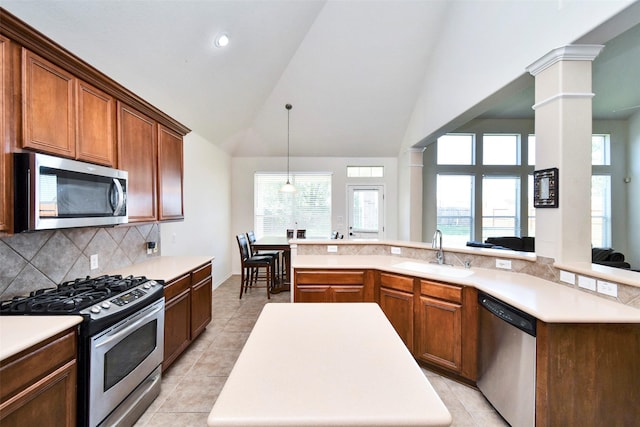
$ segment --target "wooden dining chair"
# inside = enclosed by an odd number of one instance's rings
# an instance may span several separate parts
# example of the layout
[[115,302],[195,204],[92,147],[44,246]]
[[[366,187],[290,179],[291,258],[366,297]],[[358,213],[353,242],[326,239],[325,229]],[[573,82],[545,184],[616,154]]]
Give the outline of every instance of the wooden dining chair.
[[[249,288],[253,286],[252,275],[252,271],[264,268],[267,272],[264,276],[266,290],[268,299],[270,299],[270,289],[275,285],[275,261],[273,257],[260,255],[252,256],[247,239],[245,234],[238,234],[236,237],[238,244],[241,260],[241,277],[240,300],[243,294],[247,292]],[[256,288],[257,286],[258,275],[256,273]]]

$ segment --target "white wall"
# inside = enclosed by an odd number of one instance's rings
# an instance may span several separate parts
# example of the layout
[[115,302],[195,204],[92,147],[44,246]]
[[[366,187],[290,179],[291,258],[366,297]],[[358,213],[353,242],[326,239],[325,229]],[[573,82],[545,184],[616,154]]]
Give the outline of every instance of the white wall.
[[[342,233],[347,237],[347,195],[346,190],[347,184],[383,184],[385,188],[385,207],[384,211],[385,233],[384,239],[397,240],[398,230],[398,214],[397,210],[398,200],[398,163],[396,158],[377,158],[291,157],[290,162],[291,172],[332,172],[332,228]],[[279,172],[286,173],[286,157],[234,157],[231,162],[231,187],[232,191],[231,210],[234,213],[228,239],[231,240],[232,270],[235,274],[240,274],[240,266],[239,255],[235,235],[254,229],[253,207],[254,183],[254,172]],[[384,178],[356,179],[346,177],[346,166],[384,166]],[[340,222],[344,227],[339,227]]]
[[522,0],[517,2],[497,1],[471,1],[449,2],[448,19],[443,20],[438,42],[429,60],[429,66],[406,133],[403,145],[407,147],[417,143],[440,130],[453,120],[524,74],[528,66],[556,47],[570,44],[632,3],[632,0],[602,0],[586,1],[574,0],[552,1]]
[[231,275],[230,245],[231,213],[231,160],[230,156],[194,132],[190,132],[184,139],[184,221],[179,222],[161,223],[161,255],[201,255],[214,256],[213,268],[214,286],[218,285]]

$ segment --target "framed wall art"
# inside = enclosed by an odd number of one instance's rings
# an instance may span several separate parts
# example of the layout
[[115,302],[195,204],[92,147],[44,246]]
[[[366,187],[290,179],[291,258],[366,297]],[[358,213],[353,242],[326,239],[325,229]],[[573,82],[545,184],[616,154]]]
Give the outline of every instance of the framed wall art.
[[558,168],[551,168],[535,171],[534,172],[534,208],[558,208],[559,196],[558,197],[559,190],[559,179]]

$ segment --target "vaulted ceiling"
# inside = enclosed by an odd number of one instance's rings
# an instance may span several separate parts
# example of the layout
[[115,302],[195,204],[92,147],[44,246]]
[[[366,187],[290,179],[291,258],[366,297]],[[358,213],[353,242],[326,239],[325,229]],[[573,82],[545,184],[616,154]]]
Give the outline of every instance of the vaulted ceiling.
[[[287,120],[286,103],[291,103],[291,156],[336,156],[340,157],[397,156],[421,87],[432,49],[438,41],[438,32],[447,22],[448,0],[410,1],[257,0],[112,1],[105,0],[29,1],[3,0],[3,7],[109,76],[234,156],[286,156]],[[488,115],[532,115],[533,92],[530,86],[489,111]],[[639,61],[632,64],[616,56],[609,62],[622,63],[636,80]],[[230,42],[226,48],[216,48],[213,43],[214,37],[221,32],[229,34]],[[640,96],[624,100],[628,105],[640,105]],[[637,57],[640,36],[636,30],[634,42]]]

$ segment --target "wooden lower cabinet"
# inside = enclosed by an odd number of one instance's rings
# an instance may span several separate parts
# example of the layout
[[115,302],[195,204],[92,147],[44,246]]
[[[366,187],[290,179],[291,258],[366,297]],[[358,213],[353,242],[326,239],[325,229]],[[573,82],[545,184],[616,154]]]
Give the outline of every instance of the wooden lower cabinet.
[[640,419],[640,364],[637,359],[640,354],[640,324],[550,324],[538,321],[536,343],[537,350],[536,363],[536,426],[638,426]]
[[379,305],[409,350],[413,353],[414,349],[414,278],[385,273],[380,273]]
[[206,327],[212,320],[212,273],[211,264],[207,264],[192,273],[191,308],[191,338],[193,339],[203,332]]
[[418,306],[416,312],[415,350],[414,355],[418,359],[445,369],[473,382],[477,379],[477,343],[478,339],[477,292],[474,288],[426,280],[420,280],[420,289]]
[[373,287],[373,273],[366,270],[296,270],[294,279],[295,287],[294,302],[374,302]]
[[0,426],[67,426],[71,427],[76,425],[77,392],[77,335],[75,327],[1,362],[0,367]]
[[207,263],[166,284],[164,289],[165,303],[165,322],[163,371],[167,369],[184,351],[198,335],[203,332],[212,319],[212,268],[211,263]]
[[462,339],[461,321],[462,317],[462,307],[459,303],[444,301],[421,295],[417,317],[417,333],[415,354],[419,359],[430,362],[458,373],[461,365]]
[[164,348],[163,371],[175,361],[189,345],[191,341],[190,327],[190,316],[191,306],[190,289],[186,289],[180,294],[173,298],[165,304],[165,325]]

